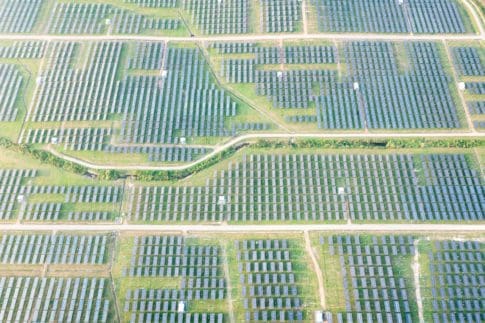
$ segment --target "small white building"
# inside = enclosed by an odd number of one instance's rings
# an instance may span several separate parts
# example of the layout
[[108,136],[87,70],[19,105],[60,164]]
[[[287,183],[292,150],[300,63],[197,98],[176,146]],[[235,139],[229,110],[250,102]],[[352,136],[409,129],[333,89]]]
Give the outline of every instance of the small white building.
[[318,310],[314,312],[314,322],[317,323],[326,323],[333,322],[331,312],[326,312]]
[[359,83],[358,82],[354,82],[353,85],[353,87],[354,91],[358,91],[359,89]]
[[314,316],[314,322],[317,323],[324,323],[324,319],[323,321],[324,316],[322,311],[315,311]]
[[220,205],[224,205],[226,204],[226,200],[225,196],[219,196],[218,203]]
[[184,313],[186,309],[186,307],[185,309],[186,305],[184,301],[180,301],[179,300],[177,309],[178,313]]

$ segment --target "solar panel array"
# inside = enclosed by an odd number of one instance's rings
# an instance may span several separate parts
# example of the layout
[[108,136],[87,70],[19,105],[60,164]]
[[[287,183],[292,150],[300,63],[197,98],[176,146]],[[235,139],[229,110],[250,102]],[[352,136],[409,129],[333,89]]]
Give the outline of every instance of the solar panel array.
[[212,178],[207,178],[205,186],[165,186],[136,186],[130,197],[132,207],[129,211],[130,218],[135,221],[294,221],[361,220],[422,221],[483,221],[485,198],[484,185],[478,172],[470,166],[465,155],[457,154],[411,155],[314,155],[258,155],[244,156],[241,162],[229,165],[227,170],[216,172]]
[[141,322],[207,322],[220,323],[224,322],[223,314],[205,313],[198,313],[178,312],[179,303],[184,301],[180,297],[177,290],[161,289],[152,289],[148,290],[142,289],[133,290],[133,297],[130,289],[126,296],[125,311],[129,311],[130,307],[132,312],[130,319],[130,323]]
[[113,27],[112,32],[119,34],[138,34],[148,32],[173,31],[178,30],[181,24],[180,19],[164,18],[159,18],[140,15],[123,10],[118,9],[113,11],[115,12],[112,20]]
[[162,68],[162,60],[165,49],[165,42],[135,42],[135,53],[134,57],[130,57],[127,62],[127,68],[131,69],[158,70]]
[[270,46],[256,46],[258,47],[253,47],[254,53],[256,53],[256,63],[259,64],[279,64],[283,62],[284,57],[284,51],[282,47]]
[[189,11],[191,15],[191,20],[204,34],[237,34],[249,32],[250,0],[186,0],[184,3],[184,9]]
[[324,32],[368,32],[401,33],[407,32],[420,33],[463,33],[467,32],[463,19],[460,12],[459,4],[453,0],[410,0],[398,1],[390,1],[370,0],[365,2],[357,0],[312,0],[317,9],[319,29]]
[[304,318],[303,310],[304,304],[300,296],[301,290],[297,276],[294,271],[295,266],[293,251],[288,240],[244,240],[236,241],[237,257],[244,308],[244,320],[249,323],[258,321],[273,322],[279,321],[302,322]]
[[422,198],[425,213],[429,214],[430,218],[442,220],[465,220],[469,219],[478,220],[483,220],[484,210],[484,186],[479,173],[470,169],[465,156],[461,155],[422,155],[421,160],[423,173],[422,174],[425,180],[424,185],[419,187],[420,194]]
[[479,95],[485,95],[485,82],[478,81],[476,82],[466,82],[466,89],[470,94]]
[[[110,217],[116,213],[120,202],[122,198],[122,192],[121,187],[115,185],[111,186],[71,186],[49,185],[36,185],[29,182],[38,175],[38,170],[8,169],[0,169],[0,220],[10,220],[16,217],[23,220],[32,221],[48,220],[55,221],[60,220],[73,219],[73,217],[90,218],[94,220],[99,216],[95,214],[103,208],[111,207],[111,211],[107,211],[101,218]],[[76,211],[72,210],[71,205],[82,205],[89,204],[92,208],[83,215],[75,215]],[[42,197],[46,199],[41,202],[38,202],[35,197]],[[64,198],[64,201],[59,201],[57,197]],[[56,194],[56,202],[52,202]],[[29,200],[32,196],[35,200]]]
[[8,121],[10,122],[15,121],[18,111],[19,96],[21,92],[22,82],[23,84],[23,78],[16,65],[10,64],[0,64],[0,122],[4,122]]
[[435,241],[435,246],[434,250],[429,252],[429,271],[431,275],[431,308],[426,309],[432,312],[432,321],[436,323],[440,322],[463,322],[476,323],[485,321],[485,309],[484,311],[485,296],[483,292],[483,287],[485,284],[485,253],[484,244],[476,241]]
[[136,146],[112,146],[108,145],[105,149],[105,151],[115,154],[148,154],[148,160],[154,162],[188,162],[193,161],[205,155],[211,151],[211,148],[199,147],[172,147]]
[[157,8],[172,8],[177,7],[178,0],[122,0],[126,3],[131,3],[136,4],[142,7]]
[[234,123],[232,126],[232,135],[234,136],[241,132],[242,131],[259,131],[268,130],[271,128],[271,124],[267,123],[255,122],[245,122],[243,123]]
[[46,48],[46,42],[42,41],[16,41],[11,44],[7,45],[0,45],[0,58],[6,58],[33,59],[43,58]]
[[389,33],[406,32],[407,28],[404,14],[397,1],[385,1],[373,0],[364,2],[356,0],[312,0],[316,6],[318,15],[318,26],[321,31],[330,32],[385,32]]
[[50,143],[62,145],[64,149],[78,151],[85,150],[98,151],[102,151],[108,143],[111,136],[111,129],[107,128],[63,128],[61,129],[58,128],[54,129],[28,129],[27,134],[24,138],[25,143],[38,144],[50,144]]
[[43,0],[3,0],[0,4],[0,33],[27,33],[32,31],[42,6]]
[[[77,205],[82,204],[90,206],[90,211],[94,212],[102,208],[110,207],[109,215],[110,217],[118,212],[116,207],[122,198],[122,191],[120,186],[66,186],[50,185],[46,186],[30,185],[25,191],[25,207],[20,209],[18,217],[24,220],[31,221],[41,221],[45,220],[52,221],[66,220],[71,213],[70,208],[73,205]],[[34,195],[38,196],[47,195],[46,201],[40,202],[30,202],[28,198]],[[65,200],[62,202],[51,202],[49,195],[53,194],[63,196]]]
[[116,109],[123,114],[120,136],[121,143],[179,143],[181,137],[227,136],[229,132],[225,127],[225,119],[236,115],[237,105],[234,100],[214,83],[209,70],[207,64],[197,49],[185,48],[169,48],[167,53],[166,76],[129,76],[122,82],[117,98]]
[[311,45],[304,46],[284,46],[284,55],[283,62],[286,64],[332,64],[336,63],[336,48],[333,46]]
[[70,221],[79,221],[83,222],[94,221],[102,221],[106,222],[110,220],[111,216],[112,215],[108,212],[102,211],[70,211],[67,216],[67,220]]
[[268,64],[334,64],[336,59],[336,49],[331,46],[296,46],[274,47],[257,47],[246,43],[248,48],[230,49],[233,44],[229,43],[226,48],[216,44],[213,46],[219,46],[218,51],[236,53],[240,50],[255,54],[254,58],[227,58],[222,61],[221,74],[226,77],[228,82],[243,83],[256,83],[256,94],[267,96],[269,100],[273,102],[273,107],[288,108],[308,107],[308,103],[313,99],[311,91],[314,83],[322,84],[328,82],[336,83],[333,77],[336,72],[319,69],[308,69],[283,71],[258,69],[261,65]]
[[133,12],[115,7],[109,4],[93,3],[55,3],[52,14],[49,19],[48,26],[49,33],[56,34],[98,34],[111,32],[118,34],[139,34],[147,31],[172,30],[179,29],[179,19],[172,19],[156,18],[138,14]]
[[485,76],[485,66],[481,57],[480,53],[480,49],[475,47],[456,47],[452,50],[454,62],[459,74],[463,76]]
[[[185,312],[187,303],[180,291],[175,289],[137,289],[133,290],[128,290],[125,299],[124,312],[131,313],[129,323],[162,322],[199,322],[224,323],[224,315],[221,313],[209,313]],[[180,303],[184,304],[184,312],[179,312]]]
[[[345,83],[336,85],[337,93],[345,89],[344,94],[337,94],[341,99],[335,99],[336,95],[333,91],[317,100],[317,111],[320,127],[334,129],[351,128],[353,124],[379,129],[388,128],[454,128],[460,126],[457,114],[456,102],[454,102],[449,85],[451,80],[444,70],[440,57],[437,44],[433,43],[415,42],[404,44],[410,66],[403,73],[399,71],[399,63],[392,43],[382,42],[350,42],[344,48],[345,59],[348,65],[348,75]],[[346,101],[350,91],[356,91],[353,87],[355,81],[359,86],[358,93],[350,95],[351,100]],[[351,123],[338,121],[350,119],[345,115],[350,115],[359,121]],[[345,102],[344,106],[335,107],[335,102]]]
[[61,278],[27,277],[0,277],[0,321],[7,322],[108,322],[111,304],[108,296],[109,282],[102,278]]
[[295,123],[316,123],[317,121],[317,116],[313,115],[306,115],[298,114],[300,115],[290,116],[286,116],[285,119],[286,122]]
[[18,207],[18,198],[26,193],[27,190],[24,182],[36,176],[37,172],[36,170],[12,169],[0,169],[0,220],[9,220],[15,217]]
[[475,129],[476,129],[480,130],[485,129],[485,121],[474,121],[473,124]]
[[485,101],[473,101],[468,103],[469,110],[471,114],[485,114]]
[[274,107],[290,109],[293,108],[309,108],[313,97],[312,91],[315,84],[323,85],[336,83],[335,75],[335,71],[312,69],[307,69],[303,70],[274,71],[259,71],[255,74],[256,94],[266,96],[272,101]]
[[255,59],[245,59],[230,58],[222,60],[221,71],[221,75],[226,78],[227,82],[236,83],[251,83],[255,82],[256,67],[256,63]]
[[[48,47],[45,66],[38,77],[34,108],[28,118],[33,122],[56,121],[106,121],[119,114],[121,121],[120,133],[113,138],[114,130],[93,124],[90,128],[46,128],[42,125],[33,124],[22,135],[21,141],[25,143],[59,145],[69,150],[82,151],[101,151],[113,153],[137,153],[148,154],[149,161],[166,161],[170,162],[191,161],[208,152],[207,148],[191,147],[171,147],[141,146],[141,144],[170,143],[180,143],[182,138],[214,136],[229,136],[240,130],[253,128],[263,130],[267,127],[260,125],[227,125],[227,120],[237,114],[237,103],[215,83],[208,66],[198,49],[182,48],[166,48],[164,43],[154,42],[135,43],[135,54],[127,59],[127,68],[132,69],[164,69],[160,76],[128,75],[118,82],[117,78],[122,59],[122,52],[128,44],[117,42],[96,42],[90,43],[54,42]],[[87,60],[81,68],[75,68],[79,51],[86,51]],[[186,93],[183,97],[178,93]]]
[[[272,102],[274,107],[285,108],[308,108],[316,106],[318,128],[326,129],[361,129],[365,127],[375,129],[460,128],[457,110],[457,103],[453,98],[450,85],[452,80],[446,72],[440,57],[438,44],[429,42],[411,42],[403,44],[404,49],[396,48],[397,43],[385,42],[354,41],[345,43],[343,47],[343,54],[347,68],[340,77],[334,67],[307,68],[295,70],[263,69],[261,64],[336,64],[338,60],[337,49],[332,46],[293,46],[281,48],[273,47],[261,47],[245,45],[238,49],[232,49],[235,45],[219,46],[219,51],[233,53],[241,51],[256,54],[253,58],[223,58],[221,73],[229,83],[256,83],[256,94],[265,96]],[[406,54],[404,59],[398,55],[398,50]],[[303,123],[312,120],[302,118]]]
[[370,238],[357,236],[330,236],[326,239],[322,237],[319,242],[327,245],[330,255],[338,255],[340,263],[342,280],[345,302],[345,312],[336,313],[336,322],[412,322],[417,320],[416,304],[413,296],[414,288],[412,281],[406,281],[400,273],[395,261],[404,257],[414,255],[414,239],[409,236],[374,236]]
[[261,0],[261,7],[264,24],[264,30],[267,32],[274,32],[278,33],[283,32],[292,32],[297,31],[301,18],[302,13],[301,8],[301,0]]
[[82,69],[74,69],[73,65],[76,52],[79,48],[79,44],[70,42],[55,42],[49,47],[46,66],[40,74],[40,81],[37,87],[36,100],[31,118],[35,122],[58,121],[102,121],[108,119],[108,114],[112,112],[113,101],[116,89],[116,82],[115,78],[123,45],[119,42],[99,42],[89,43],[86,55],[87,61]]
[[406,9],[409,10],[408,14],[412,26],[410,31],[417,33],[464,33],[470,31],[466,29],[463,18],[460,12],[459,3],[454,0],[434,0],[430,2],[429,0],[404,0],[406,4]]
[[255,44],[251,42],[215,42],[211,44],[211,47],[215,49],[218,54],[232,54],[253,53],[255,50]]
[[161,321],[166,322],[174,320],[188,321],[209,320],[215,322],[223,322],[223,315],[219,313],[187,313],[187,309],[179,313],[179,303],[183,302],[190,310],[191,301],[210,300],[224,300],[226,296],[226,284],[220,258],[220,247],[212,245],[193,245],[180,236],[144,236],[142,237],[135,237],[130,266],[124,269],[124,274],[133,277],[171,277],[180,279],[180,287],[176,289],[140,289],[128,290],[125,299],[124,312],[131,312],[131,322]]
[[218,247],[210,245],[206,246],[198,245],[189,245],[182,236],[144,236],[135,238],[135,244],[132,253],[131,263],[127,271],[128,276],[143,277],[175,277],[194,278],[200,281],[198,285],[205,280],[211,284],[213,289],[212,295],[215,299],[219,293],[223,293],[225,284],[223,279],[220,281],[221,267],[219,256],[220,251]]
[[0,262],[3,264],[79,264],[103,264],[107,263],[108,236],[104,235],[73,235],[57,234],[53,235],[41,234],[7,234],[0,237]]

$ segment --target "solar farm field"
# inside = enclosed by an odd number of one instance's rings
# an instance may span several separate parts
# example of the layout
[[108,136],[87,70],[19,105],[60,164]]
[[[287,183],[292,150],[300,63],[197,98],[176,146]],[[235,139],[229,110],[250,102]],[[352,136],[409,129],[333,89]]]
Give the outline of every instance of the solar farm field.
[[[451,62],[447,55],[448,46],[435,42],[391,42],[387,41],[301,42],[290,41],[286,42],[244,43],[213,43],[212,58],[214,68],[229,88],[273,113],[278,123],[298,131],[368,131],[426,129],[458,129],[466,126],[464,107],[460,100]],[[480,63],[481,50],[477,48],[475,60]]]
[[[107,35],[114,34],[161,35],[182,36],[188,33],[180,18],[176,8],[168,3],[150,6],[145,6],[142,2],[138,3],[126,1],[73,1],[51,0],[25,0],[17,1],[6,0],[1,3],[0,10],[0,32],[5,33],[46,33],[54,35],[66,35],[99,34]],[[163,11],[158,9],[164,7]]]
[[192,323],[287,322],[326,323],[485,323],[485,3],[481,0],[0,0],[0,323],[90,323]]
[[[340,1],[332,0],[317,0],[305,1],[304,8],[302,1],[292,0],[261,1],[235,0],[215,1],[187,0],[183,1],[167,0],[160,1],[156,0],[139,1],[111,0],[106,1],[92,0],[76,0],[72,1],[56,0],[5,0],[0,7],[0,31],[4,33],[22,33],[45,32],[52,34],[93,34],[178,35],[201,34],[291,33],[302,32],[304,23],[314,32],[347,32],[451,34],[472,33],[476,27],[471,21],[465,8],[461,2],[456,0],[433,0],[431,6],[429,0],[408,0],[383,3],[377,0],[362,2],[351,0]],[[383,15],[387,19],[380,19]]]
[[480,292],[483,268],[484,245],[480,240],[454,239],[436,236],[432,237],[415,235],[335,235],[314,233],[313,239],[320,256],[319,262],[323,272],[329,322],[416,322],[422,320],[426,322],[478,322],[483,321],[484,312],[481,303],[483,299]]
[[2,153],[0,172],[0,221],[6,223],[54,223],[58,222],[113,223],[120,215],[120,208],[123,195],[123,182],[106,182],[95,180],[82,176],[64,172],[52,167],[41,164],[33,160],[25,160],[21,163],[18,162],[18,155],[4,149],[0,149]]
[[[82,320],[101,322],[145,322],[149,321],[216,322],[261,322],[270,321],[313,322],[317,315],[323,314],[328,322],[397,322],[415,322],[422,316],[428,322],[456,321],[479,322],[484,318],[480,288],[484,269],[484,244],[472,236],[460,236],[456,239],[442,235],[378,234],[339,234],[312,232],[308,235],[298,234],[196,234],[123,232],[117,235],[101,232],[93,234],[78,233],[25,232],[0,234],[0,264],[0,317],[2,321],[17,320],[61,321]],[[442,288],[445,281],[453,281],[452,288]],[[66,272],[63,264],[77,264]],[[452,295],[467,295],[459,299]]]
[[36,76],[39,72],[39,60],[43,57],[45,50],[45,43],[40,41],[0,41],[0,80],[0,97],[2,102],[0,105],[0,135],[15,140],[18,135],[36,87]]
[[468,131],[483,123],[484,79],[482,75],[483,48],[472,42],[360,41],[213,42],[200,45],[181,42],[153,41],[8,41],[0,42],[0,97],[0,135],[14,141],[99,165],[122,166],[180,165],[197,161],[212,153],[220,143],[245,134],[262,134],[288,132],[321,134],[328,133],[381,133],[385,131],[410,132]]
[[395,150],[369,149],[365,151],[339,150],[279,149],[269,152],[261,148],[243,149],[227,160],[179,181],[146,182],[132,178],[122,178],[115,181],[104,181],[92,178],[92,174],[75,175],[27,158],[22,163],[18,163],[19,154],[0,148],[0,206],[0,221],[7,223],[79,223],[196,224],[311,223],[478,223],[483,220],[485,199],[484,183],[481,174],[483,153],[482,149],[429,149],[425,152],[418,149]]
[[378,153],[326,152],[321,154],[308,150],[294,153],[282,150],[271,153],[256,149],[252,154],[241,152],[215,170],[210,169],[177,184],[157,185],[135,184],[128,187],[125,192],[128,200],[124,207],[128,220],[138,223],[163,223],[172,221],[222,223],[229,222],[242,223],[344,223],[348,222],[369,223],[386,221],[403,223],[416,222],[441,222],[483,221],[484,187],[475,155],[461,153],[445,154],[431,151],[425,154],[409,152]]
[[[101,163],[111,162],[139,164],[181,163],[193,161],[212,151],[212,143],[242,132],[269,130],[272,123],[261,118],[256,123],[246,119],[250,108],[218,85],[200,49],[195,46],[170,44],[163,42],[37,42],[13,42],[0,47],[0,62],[5,61],[0,72],[5,81],[2,85],[2,114],[0,134],[25,144],[52,149],[84,159]],[[23,68],[30,68],[25,78],[22,72]],[[183,97],[176,93],[186,93]]]
[[78,233],[28,232],[16,233],[0,233],[0,321],[4,322],[33,320],[41,322],[54,321],[65,322],[76,321],[111,322],[117,319],[109,275],[109,264],[113,255],[114,240],[112,235],[107,233],[85,234]]
[[352,0],[313,0],[311,1],[317,6],[319,29],[326,32],[366,32],[399,33],[409,32],[416,33],[460,33],[471,32],[473,29],[459,1],[449,0],[438,0],[434,1],[420,0],[411,0],[384,2],[377,0],[371,0],[363,2]]
[[462,83],[464,88],[464,97],[470,115],[475,127],[479,131],[483,131],[485,127],[485,92],[484,88],[485,80],[485,51],[483,47],[470,43],[456,43],[450,43],[450,50],[458,81]]

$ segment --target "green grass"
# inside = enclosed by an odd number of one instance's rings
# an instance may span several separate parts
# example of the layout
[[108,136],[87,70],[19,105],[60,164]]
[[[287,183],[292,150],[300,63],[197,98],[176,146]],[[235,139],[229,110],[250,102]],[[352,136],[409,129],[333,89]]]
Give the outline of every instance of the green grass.
[[98,180],[75,174],[66,172],[49,165],[43,164],[32,158],[0,147],[0,168],[5,169],[38,169],[38,174],[36,178],[30,180],[31,184],[36,185],[48,185],[71,186],[78,185],[76,186],[91,185],[97,186],[102,185],[113,185],[116,183],[120,184],[122,181],[115,182]]
[[[320,238],[321,234],[314,233],[312,236],[312,245],[315,250],[317,250],[318,261],[323,275],[325,296],[327,306],[326,310],[333,312],[338,312],[345,311],[344,292],[343,281],[339,258],[338,254],[331,255],[327,246],[320,244]],[[327,244],[327,236],[324,236],[325,240]]]
[[462,19],[465,29],[466,32],[471,33],[476,33],[479,29],[476,22],[469,13],[467,7],[466,9],[463,3],[463,2],[459,0],[455,0],[456,6]]
[[304,305],[303,309],[304,313],[304,318],[307,320],[311,320],[314,311],[320,309],[320,303],[318,293],[318,283],[316,275],[312,269],[310,256],[307,253],[305,249],[305,243],[300,236],[289,241],[290,249],[290,254],[293,264],[293,271],[295,272],[296,282],[299,287],[299,295],[302,299]]
[[248,25],[250,29],[250,32],[253,32],[258,34],[260,33],[264,33],[263,27],[261,23],[262,17],[261,2],[257,0],[250,0],[250,8],[249,21]]
[[412,321],[418,321],[418,309],[416,299],[414,279],[414,273],[411,266],[412,266],[413,256],[411,255],[399,255],[393,257],[393,267],[395,275],[397,274],[400,277],[404,278],[408,295],[410,311],[412,316]]
[[420,273],[420,277],[421,295],[423,302],[423,311],[424,317],[426,321],[432,321],[432,308],[431,279],[431,275],[429,267],[430,263],[429,255],[428,254],[433,251],[434,247],[432,241],[421,240],[418,246],[419,255]]
[[48,24],[53,8],[55,1],[53,0],[43,0],[42,3],[39,13],[32,30],[33,33],[46,33],[47,31]]
[[32,203],[41,203],[47,201],[54,203],[63,203],[65,200],[65,195],[63,194],[32,194],[30,195],[29,196],[29,202]]
[[306,4],[306,9],[308,13],[307,16],[307,21],[308,33],[311,34],[317,33],[319,32],[318,27],[318,19],[319,21],[318,13],[317,9],[315,5],[315,2],[307,0],[304,0]]

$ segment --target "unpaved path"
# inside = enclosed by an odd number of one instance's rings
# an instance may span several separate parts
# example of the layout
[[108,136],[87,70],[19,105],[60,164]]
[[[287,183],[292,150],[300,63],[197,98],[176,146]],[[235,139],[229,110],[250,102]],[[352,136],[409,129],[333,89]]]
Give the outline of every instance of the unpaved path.
[[423,304],[421,295],[420,278],[419,252],[418,250],[419,238],[414,241],[415,254],[413,260],[412,268],[414,273],[415,295],[418,308],[418,313],[419,323],[424,323],[424,317]]
[[67,155],[56,150],[50,145],[46,147],[46,150],[58,157],[91,169],[100,170],[112,169],[123,170],[182,170],[189,169],[197,164],[207,160],[221,152],[235,145],[260,139],[291,139],[296,138],[319,139],[383,139],[410,138],[430,138],[437,139],[485,137],[485,132],[481,133],[465,132],[458,131],[456,132],[441,132],[393,133],[305,133],[255,133],[242,135],[234,137],[225,143],[214,146],[213,151],[190,163],[180,165],[158,166],[123,165],[109,164],[97,164],[85,161],[75,157]]
[[322,310],[326,309],[326,302],[324,286],[324,282],[323,275],[318,262],[317,258],[313,249],[311,245],[311,241],[309,235],[309,231],[304,231],[305,244],[306,250],[311,259],[311,263],[313,268],[313,270],[316,274],[318,283],[318,290],[319,294],[320,304]]

